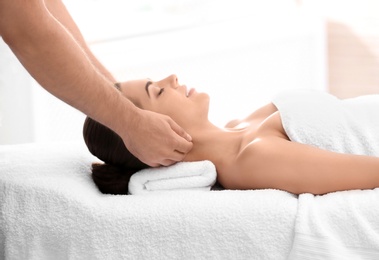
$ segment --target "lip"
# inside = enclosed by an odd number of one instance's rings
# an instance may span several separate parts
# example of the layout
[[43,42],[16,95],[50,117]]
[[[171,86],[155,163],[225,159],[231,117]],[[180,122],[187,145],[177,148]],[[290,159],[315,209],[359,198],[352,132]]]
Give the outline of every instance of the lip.
[[196,90],[193,88],[191,88],[188,93],[187,97],[190,97]]

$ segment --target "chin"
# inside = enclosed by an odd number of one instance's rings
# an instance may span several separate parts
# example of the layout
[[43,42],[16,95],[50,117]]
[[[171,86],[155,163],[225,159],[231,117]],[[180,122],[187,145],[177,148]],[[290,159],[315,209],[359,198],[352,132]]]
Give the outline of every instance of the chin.
[[208,94],[206,93],[197,93],[196,99],[203,100],[200,102],[202,102],[206,101],[209,105],[210,98]]

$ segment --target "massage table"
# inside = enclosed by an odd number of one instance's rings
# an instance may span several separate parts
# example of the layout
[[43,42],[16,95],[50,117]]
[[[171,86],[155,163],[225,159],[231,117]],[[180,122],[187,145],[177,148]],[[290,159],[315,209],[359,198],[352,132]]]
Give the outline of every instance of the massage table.
[[99,160],[90,154],[82,142],[62,143],[36,143],[0,146],[0,259],[12,260],[17,259],[92,259],[276,259],[379,259],[379,189],[336,192],[322,196],[303,194],[299,196],[280,190],[181,190],[148,193],[141,195],[108,195],[100,193],[91,178],[91,164]]

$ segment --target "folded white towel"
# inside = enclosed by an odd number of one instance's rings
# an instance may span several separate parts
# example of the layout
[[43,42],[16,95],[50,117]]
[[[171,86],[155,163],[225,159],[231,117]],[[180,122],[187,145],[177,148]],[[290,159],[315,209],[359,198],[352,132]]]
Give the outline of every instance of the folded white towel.
[[158,191],[181,190],[193,189],[206,190],[210,190],[213,184],[215,184],[217,175],[215,167],[213,163],[209,161],[200,161],[196,162],[180,162],[168,167],[150,168],[144,169],[131,176],[129,183],[129,193],[135,195]]
[[323,92],[299,90],[284,92],[274,98],[273,102],[280,112],[283,126],[287,134],[291,141],[312,145],[327,150],[343,153],[347,153],[364,155],[379,156],[379,95],[371,95],[342,100]]

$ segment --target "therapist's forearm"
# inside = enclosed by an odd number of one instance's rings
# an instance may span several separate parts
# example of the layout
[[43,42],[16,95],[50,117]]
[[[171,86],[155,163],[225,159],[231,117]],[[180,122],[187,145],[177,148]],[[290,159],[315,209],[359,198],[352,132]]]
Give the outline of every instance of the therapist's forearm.
[[42,4],[36,6],[34,1],[24,1],[13,0],[25,5],[20,9],[16,17],[7,17],[7,20],[3,18],[2,22],[6,21],[9,28],[1,28],[2,36],[32,76],[47,90],[62,100],[109,127],[117,132],[121,131],[121,127],[118,123],[118,120],[112,120],[117,114],[129,117],[133,117],[137,110],[132,104],[122,97],[120,93],[113,88],[113,82],[101,73],[91,62],[89,58],[74,38],[45,8]]
[[89,48],[80,30],[67,10],[65,6],[61,0],[45,0],[46,7],[53,16],[69,31],[88,57],[93,65],[107,78],[113,82],[116,81],[112,74],[102,65]]

